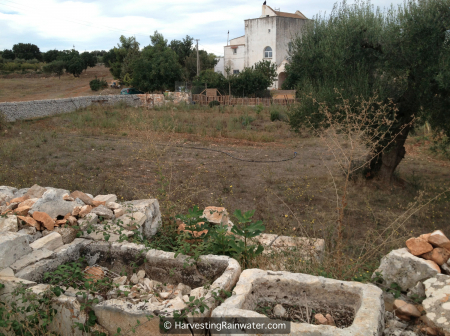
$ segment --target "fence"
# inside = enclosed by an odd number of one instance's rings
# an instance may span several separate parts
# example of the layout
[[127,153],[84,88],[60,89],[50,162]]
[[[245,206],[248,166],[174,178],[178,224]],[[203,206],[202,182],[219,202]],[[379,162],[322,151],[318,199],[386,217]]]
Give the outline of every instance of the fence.
[[193,94],[192,99],[195,104],[203,105],[207,105],[213,101],[218,101],[222,105],[245,105],[252,106],[261,105],[265,106],[276,105],[289,105],[299,101],[298,99],[288,98],[279,99],[269,98],[235,98],[229,95],[223,96],[208,96],[201,94]]

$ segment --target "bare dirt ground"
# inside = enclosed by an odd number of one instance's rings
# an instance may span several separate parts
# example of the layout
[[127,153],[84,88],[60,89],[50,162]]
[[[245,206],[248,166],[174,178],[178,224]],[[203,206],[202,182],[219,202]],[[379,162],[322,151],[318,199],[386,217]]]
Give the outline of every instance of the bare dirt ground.
[[113,78],[108,69],[101,65],[92,68],[88,68],[78,79],[69,74],[64,74],[60,79],[56,76],[50,76],[46,74],[12,74],[0,76],[0,102],[26,101],[35,100],[64,98],[93,95],[116,94],[120,91],[116,89],[109,89],[102,91],[92,91],[89,86],[89,82],[96,77],[103,78],[109,83]]
[[[0,184],[22,188],[37,184],[87,192],[92,194],[115,193],[122,200],[158,198],[165,222],[195,206],[225,206],[231,214],[238,209],[244,211],[256,209],[255,218],[263,220],[267,233],[325,238],[328,251],[333,251],[336,223],[336,198],[342,191],[344,178],[324,144],[307,132],[295,135],[283,121],[270,122],[270,109],[258,113],[252,108],[233,107],[224,110],[204,108],[195,110],[174,107],[158,110],[147,110],[117,106],[113,107],[95,107],[69,114],[11,124],[7,130],[0,133]],[[430,145],[412,136],[408,141],[408,153],[398,169],[398,184],[387,186],[360,178],[350,182],[348,204],[345,210],[345,256],[348,267],[357,265],[351,276],[368,277],[379,262],[379,258],[393,248],[403,246],[406,238],[439,229],[446,229],[448,225],[448,199],[445,194],[433,199],[436,195],[449,188],[450,166],[448,161],[432,155],[428,149]],[[289,256],[281,262],[280,268],[293,271],[304,271],[304,260]],[[332,254],[327,265],[307,272],[338,278],[343,278],[334,268]],[[287,161],[269,163],[249,162],[249,160],[277,160]],[[369,258],[364,259],[363,265],[354,263],[363,255],[370,252]],[[225,152],[237,158],[233,158],[216,150]],[[241,123],[250,118],[250,124]],[[411,207],[414,211],[404,215]],[[263,260],[270,263],[275,260]]]

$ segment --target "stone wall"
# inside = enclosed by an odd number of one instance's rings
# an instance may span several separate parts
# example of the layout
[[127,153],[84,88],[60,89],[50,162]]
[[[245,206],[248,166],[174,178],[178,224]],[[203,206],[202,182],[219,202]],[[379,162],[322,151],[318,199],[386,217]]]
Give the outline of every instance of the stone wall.
[[57,99],[19,102],[12,102],[0,103],[0,110],[10,122],[18,120],[28,119],[64,113],[72,112],[78,109],[87,107],[93,104],[105,104],[112,105],[122,101],[132,106],[141,106],[140,98],[135,95],[106,95],[104,96],[91,96]]

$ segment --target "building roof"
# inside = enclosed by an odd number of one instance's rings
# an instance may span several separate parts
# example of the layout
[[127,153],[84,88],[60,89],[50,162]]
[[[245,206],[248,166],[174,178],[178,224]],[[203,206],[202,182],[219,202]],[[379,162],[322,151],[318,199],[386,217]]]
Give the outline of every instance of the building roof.
[[269,8],[278,16],[283,17],[297,18],[303,19],[307,19],[305,15],[304,15],[299,11],[298,10],[294,13],[290,13],[278,11],[273,10],[270,6],[266,6]]

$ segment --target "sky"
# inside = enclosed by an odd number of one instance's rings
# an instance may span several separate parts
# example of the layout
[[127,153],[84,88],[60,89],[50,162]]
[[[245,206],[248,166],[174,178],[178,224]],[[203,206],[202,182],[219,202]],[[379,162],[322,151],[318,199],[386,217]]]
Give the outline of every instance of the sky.
[[[117,0],[0,0],[0,50],[9,49],[16,43],[30,43],[38,45],[41,51],[53,49],[63,50],[75,48],[80,51],[108,50],[117,45],[120,35],[135,36],[142,48],[150,44],[149,36],[157,30],[168,40],[181,39],[188,35],[199,40],[200,49],[223,56],[223,47],[227,41],[227,32],[230,31],[230,39],[244,35],[244,20],[260,17],[263,0],[226,0],[133,0],[129,1]],[[312,18],[318,13],[329,14],[334,6],[335,0],[268,0],[267,5],[285,12],[293,13],[299,9],[307,18]],[[372,4],[381,8],[401,4],[403,0],[372,0]]]

